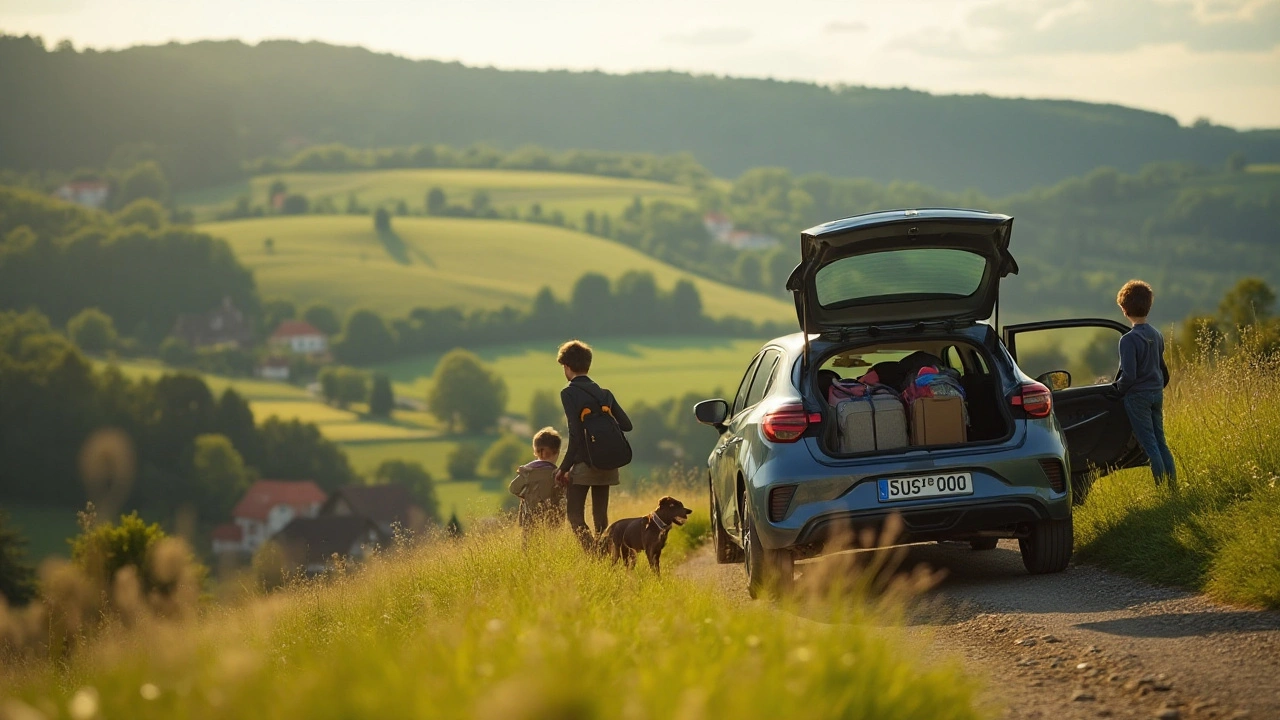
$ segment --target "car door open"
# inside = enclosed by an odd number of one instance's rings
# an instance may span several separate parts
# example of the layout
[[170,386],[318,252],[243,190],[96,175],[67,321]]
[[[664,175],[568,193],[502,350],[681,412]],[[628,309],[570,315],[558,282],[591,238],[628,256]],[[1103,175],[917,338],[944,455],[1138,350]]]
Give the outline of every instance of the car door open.
[[1112,383],[1118,363],[1118,341],[1129,329],[1121,323],[1105,319],[1071,319],[1013,325],[1003,327],[1003,338],[1008,351],[1025,373],[1048,386],[1053,391],[1054,408],[1067,440],[1075,502],[1082,501],[1095,474],[1144,465],[1148,460],[1135,438],[1121,400],[1114,396]]

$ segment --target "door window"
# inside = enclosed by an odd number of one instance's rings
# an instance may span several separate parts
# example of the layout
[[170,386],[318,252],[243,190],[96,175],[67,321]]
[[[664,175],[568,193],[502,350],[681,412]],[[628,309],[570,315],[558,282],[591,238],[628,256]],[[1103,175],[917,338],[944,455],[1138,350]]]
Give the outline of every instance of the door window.
[[731,416],[736,414],[742,409],[746,407],[746,399],[750,389],[751,383],[760,360],[761,356],[757,356],[752,362],[744,376],[736,395],[731,412]]
[[1101,385],[1113,382],[1118,366],[1118,342],[1126,328],[1116,323],[1102,324],[1075,326],[1037,327],[1033,324],[1009,328],[1006,332],[1011,351],[1023,372],[1034,379],[1055,371],[1068,371],[1071,376],[1071,388]]
[[744,407],[751,407],[757,404],[764,396],[771,382],[779,360],[780,355],[777,351],[769,350],[763,355],[757,370]]

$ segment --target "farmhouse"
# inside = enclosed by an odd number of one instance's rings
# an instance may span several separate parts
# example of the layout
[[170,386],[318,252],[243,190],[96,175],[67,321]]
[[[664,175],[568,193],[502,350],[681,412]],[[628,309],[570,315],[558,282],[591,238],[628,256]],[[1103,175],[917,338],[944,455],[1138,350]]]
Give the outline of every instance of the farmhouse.
[[220,526],[213,530],[213,550],[215,554],[228,552],[253,553],[267,540],[280,531],[296,518],[315,518],[327,495],[312,481],[260,480],[252,485],[232,511],[234,523]]
[[83,180],[67,182],[54,191],[54,196],[60,199],[94,209],[104,209],[110,193],[110,187],[107,182],[100,180]]
[[300,320],[286,320],[279,325],[269,338],[269,344],[275,349],[286,349],[293,353],[303,355],[318,355],[326,353],[328,349],[328,340],[325,334],[307,322]]
[[375,547],[388,541],[388,537],[383,535],[373,521],[361,516],[343,516],[309,517],[296,518],[287,524],[273,539],[280,547],[289,565],[302,567],[307,574],[314,574],[326,571],[335,557],[361,560]]
[[279,357],[269,357],[260,362],[255,371],[256,375],[264,379],[273,380],[285,381],[289,380],[291,373],[291,363],[287,358]]
[[336,490],[322,506],[319,513],[321,517],[363,517],[373,521],[384,536],[389,538],[394,536],[396,526],[415,532],[425,527],[428,518],[422,508],[415,503],[407,487],[396,483],[369,486],[351,485]]
[[234,304],[228,296],[220,306],[202,314],[185,314],[179,315],[172,334],[185,342],[192,348],[222,345],[245,347],[251,342],[252,330],[249,320]]

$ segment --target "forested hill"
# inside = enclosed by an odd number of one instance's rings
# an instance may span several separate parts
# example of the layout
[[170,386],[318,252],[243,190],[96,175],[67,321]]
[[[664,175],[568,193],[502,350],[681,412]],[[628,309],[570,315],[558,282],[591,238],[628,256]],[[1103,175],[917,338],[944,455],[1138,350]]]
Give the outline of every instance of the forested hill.
[[36,39],[0,36],[0,168],[31,170],[99,167],[139,142],[157,147],[172,178],[182,187],[203,185],[238,174],[241,161],[305,144],[339,142],[358,147],[440,143],[459,146],[482,142],[509,149],[528,143],[549,147],[670,153],[688,151],[719,176],[734,176],[751,167],[777,165],[797,172],[916,181],[948,191],[974,187],[995,195],[1058,181],[1106,165],[1132,172],[1151,161],[1182,160],[1215,167],[1238,151],[1253,162],[1280,162],[1280,131],[1239,132],[1223,127],[1180,127],[1171,117],[1115,106],[1062,101],[1000,99],[983,96],[937,96],[913,91],[858,88],[834,90],[806,83],[702,77],[676,73],[630,74],[503,71],[377,54],[361,49],[298,42],[173,44],[108,52],[47,51]]

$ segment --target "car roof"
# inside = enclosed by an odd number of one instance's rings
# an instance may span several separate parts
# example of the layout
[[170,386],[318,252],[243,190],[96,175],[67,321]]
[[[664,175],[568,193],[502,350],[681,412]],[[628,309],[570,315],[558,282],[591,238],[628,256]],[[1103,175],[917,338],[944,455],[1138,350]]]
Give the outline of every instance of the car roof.
[[902,209],[879,211],[857,215],[824,223],[810,228],[802,232],[802,237],[815,238],[837,235],[856,230],[893,222],[899,222],[908,217],[921,220],[951,220],[987,222],[995,225],[1011,220],[1010,216],[986,211],[955,208],[923,208],[919,209]]

